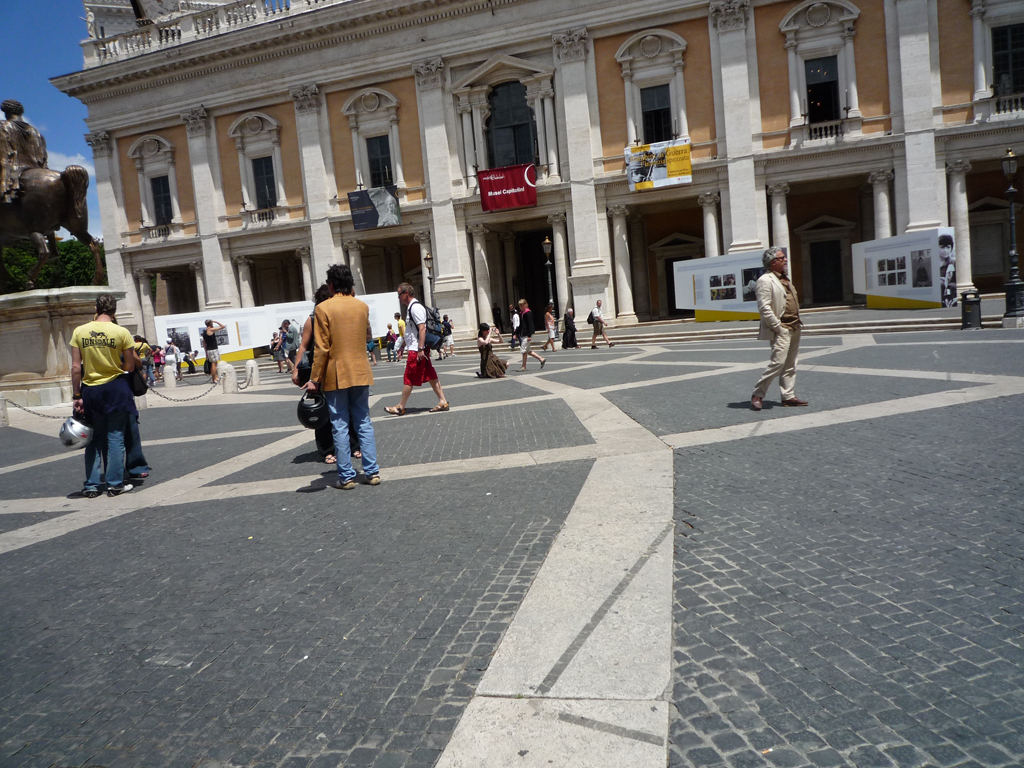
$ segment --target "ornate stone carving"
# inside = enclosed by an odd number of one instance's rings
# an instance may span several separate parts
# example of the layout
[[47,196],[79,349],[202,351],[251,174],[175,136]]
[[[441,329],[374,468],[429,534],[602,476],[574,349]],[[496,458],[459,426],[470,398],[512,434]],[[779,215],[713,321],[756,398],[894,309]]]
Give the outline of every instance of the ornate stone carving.
[[314,84],[307,84],[290,89],[289,93],[294,101],[296,112],[301,115],[302,114],[319,113],[320,109],[319,88]]
[[113,142],[108,131],[101,131],[85,134],[85,140],[92,149],[94,157],[107,157],[111,155],[113,150]]
[[203,265],[201,261],[193,261],[188,263],[188,267],[191,272],[199,272],[203,270]]
[[[513,243],[516,239],[516,235],[514,231],[506,230],[499,232],[499,240],[505,243]],[[549,215],[548,220],[550,224],[551,218]]]
[[310,258],[310,249],[307,245],[296,249],[295,252],[295,256],[300,260],[304,260]]
[[442,58],[438,57],[413,66],[413,69],[418,87],[422,90],[427,90],[440,88],[443,86],[444,74],[444,62]]
[[249,266],[252,264],[252,260],[244,256],[239,255],[231,256],[231,262],[238,266]]
[[750,0],[711,0],[709,11],[719,32],[744,29],[746,24],[746,14],[750,4]]
[[360,99],[363,110],[369,113],[375,112],[379,107],[381,102],[379,94],[371,91],[363,94]]
[[845,26],[841,34],[841,39],[846,43],[851,42],[857,34],[855,29],[852,24]]
[[654,58],[661,53],[662,47],[662,42],[661,38],[655,35],[648,35],[641,40],[639,46],[640,53],[647,58]]
[[150,271],[145,269],[137,268],[132,269],[132,275],[136,278],[141,280],[144,279],[148,279],[150,276]]
[[467,230],[471,235],[476,236],[483,236],[487,234],[490,230],[486,226],[482,224],[472,224],[467,226]]
[[564,224],[566,221],[566,214],[561,212],[550,214],[547,218],[547,222],[552,225],[559,224]]
[[870,173],[868,180],[872,185],[881,184],[887,184],[894,178],[894,174],[887,169],[880,169]]
[[[972,168],[971,164],[965,160],[959,160],[948,163],[946,170],[947,174],[967,174]],[[892,178],[891,173],[889,178]]]
[[422,245],[424,244],[429,245],[431,241],[431,236],[429,231],[419,231],[414,234],[414,239],[417,243]]
[[625,218],[629,213],[628,207],[624,205],[614,205],[608,207],[607,214],[609,218],[613,218],[620,217]]
[[805,15],[807,23],[812,27],[822,27],[830,21],[831,17],[831,10],[827,4],[818,2],[807,8]]
[[781,182],[770,184],[768,188],[769,195],[785,197],[789,194],[790,190],[789,183]]
[[698,203],[703,207],[716,206],[721,200],[719,192],[709,192],[700,195],[698,198]]
[[361,251],[362,246],[360,241],[353,240],[343,241],[343,246],[346,251]]
[[191,137],[206,135],[208,126],[208,114],[204,107],[200,106],[180,115],[181,119],[185,123],[187,131],[187,135]]
[[552,39],[559,61],[564,63],[584,60],[586,56],[586,45],[589,34],[585,27],[575,29],[552,35]]

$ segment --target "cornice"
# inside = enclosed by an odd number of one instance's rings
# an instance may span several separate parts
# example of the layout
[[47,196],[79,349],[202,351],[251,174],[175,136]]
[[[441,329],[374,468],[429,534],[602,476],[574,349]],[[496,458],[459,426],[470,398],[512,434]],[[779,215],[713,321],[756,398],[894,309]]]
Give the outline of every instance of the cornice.
[[[320,24],[319,19],[336,9],[349,10],[347,5],[312,11],[294,18],[292,22],[309,21],[310,27],[282,34],[278,25],[269,23],[187,43],[127,60],[120,61],[50,79],[56,87],[86,104],[273,60],[449,19],[483,12],[492,13],[495,8],[521,4],[526,0],[420,0],[404,6]],[[251,38],[262,33],[278,33],[275,37],[255,41]],[[161,55],[178,59],[158,64]],[[393,19],[388,23],[376,23],[383,19]],[[190,56],[189,51],[206,50]]]

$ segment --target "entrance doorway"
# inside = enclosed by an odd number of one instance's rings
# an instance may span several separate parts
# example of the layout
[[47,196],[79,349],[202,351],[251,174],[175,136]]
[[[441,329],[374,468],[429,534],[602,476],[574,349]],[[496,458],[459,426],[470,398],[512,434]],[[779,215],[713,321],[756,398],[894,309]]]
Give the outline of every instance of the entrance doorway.
[[812,290],[813,302],[817,304],[842,302],[843,298],[842,251],[840,240],[810,242],[810,255],[812,279]]
[[692,310],[678,309],[676,305],[674,270],[674,264],[678,262],[691,260],[690,256],[683,257],[669,258],[664,261],[664,265],[666,278],[666,289],[668,300],[668,315],[674,317],[694,317],[696,313]]
[[[518,264],[517,277],[513,287],[514,301],[525,298],[536,315],[538,327],[543,326],[543,314],[549,298],[548,277],[548,268],[544,266],[546,259],[543,248],[543,239],[552,237],[552,229],[517,233],[517,248]],[[551,279],[551,289],[554,295],[555,308],[560,305],[554,278],[553,254],[552,256]]]

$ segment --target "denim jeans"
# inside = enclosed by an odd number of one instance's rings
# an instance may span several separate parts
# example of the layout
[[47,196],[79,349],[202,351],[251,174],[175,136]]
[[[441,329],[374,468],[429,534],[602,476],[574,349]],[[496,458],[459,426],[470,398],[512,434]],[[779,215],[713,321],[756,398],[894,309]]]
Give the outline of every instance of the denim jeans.
[[389,362],[393,362],[397,360],[397,356],[395,352],[395,344],[396,343],[392,342],[387,345],[387,359]]
[[154,370],[153,363],[143,361],[143,367],[144,375],[149,386],[151,387],[155,386]]
[[108,414],[97,414],[92,417],[94,433],[93,438],[85,448],[85,459],[86,479],[83,490],[100,490],[104,480],[104,466],[106,471],[105,476],[107,487],[122,487],[124,474],[124,435],[128,419],[132,416],[127,412],[116,412]]
[[[362,459],[363,472],[369,477],[379,473],[374,432],[370,418],[368,401],[369,393],[369,386],[359,386],[349,388],[324,392],[331,420],[335,446],[349,446],[349,422],[358,434]],[[355,478],[357,474],[352,465],[348,450],[336,450],[338,476],[343,483]]]
[[138,414],[129,414],[124,433],[124,442],[126,459],[125,468],[130,478],[139,478],[145,473],[149,473],[149,467],[144,455],[138,425]]

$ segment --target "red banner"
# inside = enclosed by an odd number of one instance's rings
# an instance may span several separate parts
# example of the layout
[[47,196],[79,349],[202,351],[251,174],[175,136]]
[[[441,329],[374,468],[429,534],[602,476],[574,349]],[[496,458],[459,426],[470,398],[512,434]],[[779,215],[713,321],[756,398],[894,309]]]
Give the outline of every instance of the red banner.
[[536,206],[537,202],[536,181],[536,171],[533,163],[487,170],[478,173],[478,178],[482,207],[484,211]]

